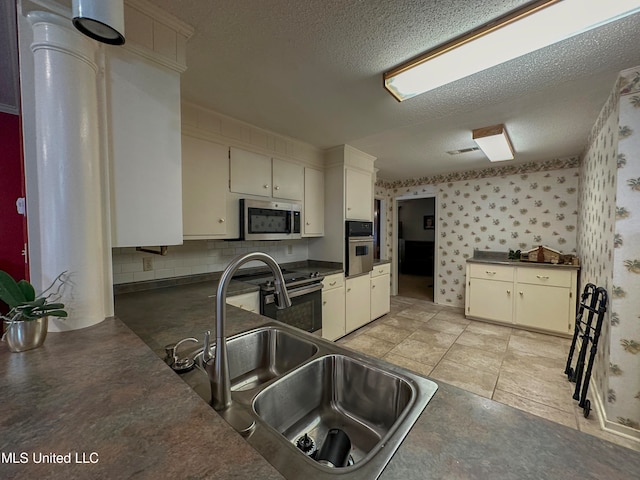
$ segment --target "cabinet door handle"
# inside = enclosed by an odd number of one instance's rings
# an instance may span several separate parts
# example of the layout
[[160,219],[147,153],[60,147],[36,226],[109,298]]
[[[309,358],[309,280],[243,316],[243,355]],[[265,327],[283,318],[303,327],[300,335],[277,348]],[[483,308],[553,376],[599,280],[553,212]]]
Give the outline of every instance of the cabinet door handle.
[[309,226],[310,224],[310,222],[306,222],[306,225]]
[[372,285],[372,289],[375,289],[375,285]]
[[279,190],[281,188],[279,186],[275,186],[274,188],[275,190]]
[[520,291],[519,293],[522,297],[523,295],[523,291]]
[[327,303],[327,301],[323,301],[323,305],[326,305]]
[[263,186],[265,189],[269,188],[269,185],[268,184],[264,184]]
[[549,279],[549,276],[545,276],[537,275],[535,276],[539,279]]
[[380,269],[382,270],[379,270],[379,273],[383,273],[384,270]]
[[508,290],[506,291],[509,296],[511,293],[511,292],[512,291]]
[[334,282],[330,282],[329,285],[332,286],[336,285],[337,281],[332,281]]
[[498,272],[492,271],[486,271],[486,274],[490,275],[494,275]]
[[351,209],[351,207],[347,207],[347,210],[350,211]]
[[219,218],[219,223],[224,223],[225,221],[225,219],[223,218]]
[[350,292],[351,290],[351,288],[347,288],[347,292]]

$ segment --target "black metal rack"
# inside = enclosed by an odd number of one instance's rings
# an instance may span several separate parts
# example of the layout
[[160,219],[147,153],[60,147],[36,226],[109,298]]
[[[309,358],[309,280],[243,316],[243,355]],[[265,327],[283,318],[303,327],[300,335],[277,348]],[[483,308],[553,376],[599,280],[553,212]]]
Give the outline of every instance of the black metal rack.
[[[579,401],[579,407],[583,408],[584,417],[588,418],[591,408],[591,404],[587,397],[587,393],[605,312],[607,308],[608,294],[604,288],[588,283],[583,290],[575,323],[574,333],[564,373],[565,373],[570,381],[577,384],[572,398]],[[575,368],[571,366],[578,338],[582,340]],[[584,370],[589,343],[591,345],[586,374]],[[594,327],[593,320],[597,313],[597,319]],[[584,317],[585,309],[588,313],[585,321]]]

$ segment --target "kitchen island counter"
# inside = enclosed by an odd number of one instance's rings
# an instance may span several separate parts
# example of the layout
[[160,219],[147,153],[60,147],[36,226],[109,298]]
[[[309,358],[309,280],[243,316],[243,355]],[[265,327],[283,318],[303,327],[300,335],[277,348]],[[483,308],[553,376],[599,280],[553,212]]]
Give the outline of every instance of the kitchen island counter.
[[[163,362],[164,345],[192,335],[200,338],[205,329],[213,329],[214,307],[210,285],[194,284],[116,296],[117,318],[108,319],[98,325],[81,330],[51,334],[42,348],[14,355],[0,345],[1,423],[4,429],[0,444],[2,453],[98,453],[99,462],[94,464],[24,464],[3,462],[0,466],[0,478],[145,478],[280,479],[280,474],[236,433],[187,385],[188,377],[180,377]],[[640,471],[640,453],[627,449],[438,381],[439,389],[382,474],[381,480],[440,478],[498,479],[585,478],[630,479]],[[226,318],[229,335],[272,320],[229,306]]]

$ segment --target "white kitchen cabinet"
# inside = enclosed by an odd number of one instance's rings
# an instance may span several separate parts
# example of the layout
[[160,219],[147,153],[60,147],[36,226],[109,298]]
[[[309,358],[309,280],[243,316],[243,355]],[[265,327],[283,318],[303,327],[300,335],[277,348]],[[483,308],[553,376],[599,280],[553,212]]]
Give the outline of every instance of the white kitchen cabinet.
[[342,337],[346,334],[345,315],[345,298],[344,275],[342,273],[327,276],[323,279],[322,302],[322,337],[332,341]]
[[111,215],[112,247],[172,245],[181,244],[183,240],[182,224],[181,135],[180,106],[180,74],[157,64],[124,48],[109,50],[107,108],[110,129],[109,144],[110,157]]
[[576,270],[555,270],[540,268],[520,268],[516,270],[515,323],[527,327],[532,327],[562,333],[572,333],[575,320],[576,296]]
[[569,335],[573,332],[576,310],[577,268],[555,266],[529,265],[499,265],[488,263],[468,263],[467,268],[466,313],[467,317],[495,321],[525,328]]
[[467,315],[472,317],[486,319],[508,323],[513,323],[513,298],[515,269],[511,267],[481,264],[469,264],[467,274],[467,292],[468,296],[467,309]]
[[390,312],[390,264],[376,265],[370,274],[371,295],[370,308],[370,319],[373,320]]
[[226,303],[248,311],[256,313],[260,313],[260,304],[259,291],[247,293],[228,297],[227,296]]
[[363,220],[372,221],[373,217],[373,181],[371,173],[351,168],[345,168],[345,220]]
[[324,172],[319,170],[308,167],[304,169],[304,211],[303,236],[322,236],[324,233]]
[[301,165],[275,158],[272,158],[272,185],[273,183],[272,196],[276,198],[294,200],[299,201],[303,201],[304,187],[304,167]]
[[239,212],[238,202],[229,198],[228,180],[229,176],[229,148],[223,145],[183,134],[182,140],[183,226],[184,239],[233,238],[238,237],[238,222]]
[[272,188],[271,181],[271,158],[267,156],[232,147],[230,148],[230,188],[231,192],[252,195],[271,197]]
[[230,191],[235,193],[301,201],[303,197],[304,187],[304,167],[295,163],[232,147],[230,151]]
[[346,332],[347,334],[363,326],[371,321],[370,311],[371,291],[369,274],[345,279],[345,304],[346,312],[345,316]]

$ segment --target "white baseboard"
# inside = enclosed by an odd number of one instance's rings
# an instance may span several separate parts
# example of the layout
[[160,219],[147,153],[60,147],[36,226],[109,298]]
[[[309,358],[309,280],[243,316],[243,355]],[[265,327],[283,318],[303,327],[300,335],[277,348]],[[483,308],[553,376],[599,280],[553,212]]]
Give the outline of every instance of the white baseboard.
[[603,398],[601,393],[598,388],[597,383],[595,382],[590,384],[591,395],[598,417],[601,429],[609,433],[617,435],[628,440],[640,443],[640,431],[630,427],[625,426],[607,419]]

